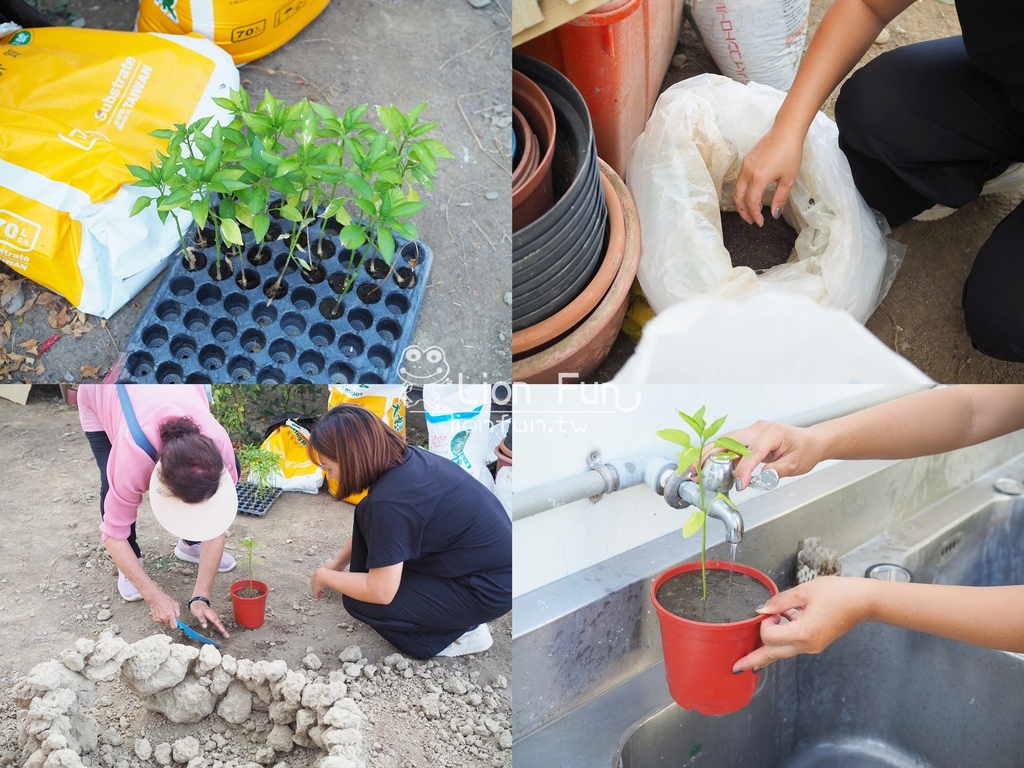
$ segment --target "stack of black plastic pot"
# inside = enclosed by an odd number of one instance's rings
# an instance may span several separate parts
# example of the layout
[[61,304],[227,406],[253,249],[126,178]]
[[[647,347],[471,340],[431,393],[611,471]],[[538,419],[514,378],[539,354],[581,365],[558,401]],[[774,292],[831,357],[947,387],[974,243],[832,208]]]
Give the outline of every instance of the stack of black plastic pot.
[[525,75],[543,91],[552,106],[556,120],[555,151],[552,166],[553,206],[530,223],[513,232],[513,331],[519,331],[541,322],[569,304],[586,286],[596,271],[606,248],[607,210],[602,187],[593,129],[587,107],[580,93],[566,77],[550,66],[533,58],[513,53],[513,69]]

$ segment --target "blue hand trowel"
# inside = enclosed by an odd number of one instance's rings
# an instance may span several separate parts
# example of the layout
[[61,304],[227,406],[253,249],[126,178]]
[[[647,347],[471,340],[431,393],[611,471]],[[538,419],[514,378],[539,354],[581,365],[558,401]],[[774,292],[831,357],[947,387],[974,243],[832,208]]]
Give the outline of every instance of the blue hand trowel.
[[194,640],[219,648],[219,644],[215,641],[202,635],[195,631],[178,619],[177,624],[178,628],[184,632],[186,636]]

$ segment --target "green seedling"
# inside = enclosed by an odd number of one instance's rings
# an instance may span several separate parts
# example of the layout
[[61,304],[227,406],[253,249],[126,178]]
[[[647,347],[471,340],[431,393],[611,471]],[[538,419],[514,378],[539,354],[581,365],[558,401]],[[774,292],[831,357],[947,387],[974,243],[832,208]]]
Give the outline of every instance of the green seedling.
[[[723,416],[709,425],[705,421],[705,407],[701,406],[692,416],[681,411],[677,412],[697,438],[693,441],[689,432],[678,429],[664,429],[656,431],[658,436],[682,448],[678,455],[677,474],[684,474],[694,467],[699,490],[700,508],[694,511],[684,525],[682,531],[684,537],[689,537],[698,531],[702,533],[701,549],[702,600],[707,600],[706,552],[707,506],[704,494],[702,474],[700,470],[708,448],[721,449],[720,455],[730,460],[750,455],[746,446],[727,436],[714,437],[725,423],[727,416]],[[729,497],[719,492],[715,499],[721,499],[735,510],[735,505]]]
[[242,448],[238,454],[240,466],[247,474],[249,482],[255,486],[257,495],[262,498],[270,494],[273,490],[272,479],[280,470],[283,458],[278,453],[250,445]]
[[246,564],[248,576],[249,586],[239,592],[240,596],[245,597],[259,597],[262,593],[253,586],[253,565],[263,565],[254,559],[255,551],[263,547],[263,545],[259,544],[253,536],[242,539],[241,544],[244,550],[242,557]]

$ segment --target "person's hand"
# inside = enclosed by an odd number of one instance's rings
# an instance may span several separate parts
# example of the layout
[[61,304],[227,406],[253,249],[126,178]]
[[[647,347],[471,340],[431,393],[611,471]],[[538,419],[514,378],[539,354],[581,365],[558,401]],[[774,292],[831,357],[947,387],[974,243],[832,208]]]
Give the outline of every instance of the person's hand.
[[311,589],[314,599],[319,600],[326,598],[329,594],[329,589],[325,584],[323,577],[324,571],[331,571],[335,570],[328,564],[315,570],[311,578]]
[[775,661],[804,653],[818,654],[835,640],[867,619],[870,611],[869,579],[829,576],[817,578],[774,596],[757,612],[768,615],[761,625],[760,634],[764,645],[737,661],[732,668],[734,673],[752,669],[760,670]]
[[177,629],[177,620],[180,615],[180,605],[168,595],[162,591],[158,591],[146,599],[149,606],[153,620],[157,623],[168,627],[175,630]]
[[737,211],[744,221],[763,226],[762,203],[764,192],[773,181],[776,185],[769,208],[776,219],[780,217],[801,164],[803,137],[785,129],[773,128],[763,137],[743,159],[733,196],[733,201]]
[[814,430],[795,427],[780,423],[761,420],[745,428],[727,433],[727,436],[747,446],[750,455],[740,457],[735,466],[734,474],[740,489],[746,488],[755,469],[763,462],[766,468],[775,469],[781,478],[806,473],[825,458],[819,436]]
[[192,614],[205,631],[210,623],[217,629],[224,638],[228,638],[229,634],[225,629],[216,611],[200,600],[196,600],[189,606]]

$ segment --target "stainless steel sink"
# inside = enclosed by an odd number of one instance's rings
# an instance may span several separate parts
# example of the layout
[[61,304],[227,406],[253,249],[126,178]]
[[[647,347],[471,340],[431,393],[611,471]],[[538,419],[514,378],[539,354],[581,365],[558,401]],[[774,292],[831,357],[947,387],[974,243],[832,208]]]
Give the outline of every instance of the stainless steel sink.
[[[1024,655],[993,651],[872,623],[857,628],[819,655],[780,661],[766,669],[752,702],[738,713],[713,718],[681,709],[670,700],[665,682],[657,623],[646,592],[662,569],[695,556],[677,536],[662,538],[515,600],[513,612],[514,696],[514,768],[678,768],[682,766],[781,768],[935,768],[1024,766]],[[824,545],[841,551],[844,574],[861,576],[873,565],[886,562],[909,570],[915,581],[975,585],[1024,584],[1024,498],[1003,495],[993,488],[999,477],[1024,478],[1024,432],[953,454],[901,462],[842,462],[792,485],[741,503],[747,528],[738,559],[767,573],[782,589],[792,586],[797,542],[808,536],[820,536]],[[717,543],[709,555],[724,555]]]
[[[686,765],[771,768],[921,768],[955,766],[1019,766],[1024,764],[1024,656],[983,649],[877,624],[859,626],[818,656],[804,656],[775,663],[762,673],[764,679],[751,704],[735,714],[710,718],[671,705],[627,730],[615,763],[621,768],[649,768]],[[911,570],[916,581],[979,586],[1024,583],[1024,503],[1020,498],[991,500],[977,508],[964,510],[961,497],[937,505],[844,557],[844,573],[878,556]],[[926,537],[909,542],[914,532]]]

